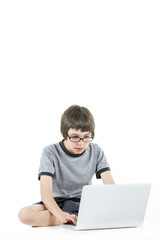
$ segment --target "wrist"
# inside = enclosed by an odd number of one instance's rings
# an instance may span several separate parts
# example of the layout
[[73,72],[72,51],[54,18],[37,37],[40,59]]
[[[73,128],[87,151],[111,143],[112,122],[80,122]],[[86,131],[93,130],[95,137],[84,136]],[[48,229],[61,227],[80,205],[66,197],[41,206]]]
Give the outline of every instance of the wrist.
[[58,209],[54,211],[53,214],[55,216],[58,218],[58,217],[63,215],[63,211],[60,209]]

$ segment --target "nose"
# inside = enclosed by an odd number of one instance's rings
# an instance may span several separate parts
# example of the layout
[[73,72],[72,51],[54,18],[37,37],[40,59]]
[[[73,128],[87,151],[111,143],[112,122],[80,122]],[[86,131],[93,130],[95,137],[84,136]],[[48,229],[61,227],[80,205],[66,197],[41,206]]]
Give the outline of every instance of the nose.
[[84,142],[81,138],[79,142],[77,142],[78,147],[79,146],[84,144]]

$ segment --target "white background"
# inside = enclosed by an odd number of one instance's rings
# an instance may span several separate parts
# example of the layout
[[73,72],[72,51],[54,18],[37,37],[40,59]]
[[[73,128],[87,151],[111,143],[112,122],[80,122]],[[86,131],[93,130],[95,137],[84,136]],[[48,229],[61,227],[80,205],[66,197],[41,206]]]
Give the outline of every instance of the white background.
[[[159,204],[160,182],[159,171],[160,149],[160,40],[160,2],[155,0],[113,1],[90,1],[86,0],[76,1],[33,1],[18,1],[0,0],[0,122],[0,162],[0,203],[1,207],[0,216],[1,227],[0,232],[4,239],[18,239],[33,237],[52,238],[55,234],[69,238],[73,236],[77,238],[92,236],[93,238],[108,236],[113,239],[120,235],[124,239],[132,238],[149,239],[159,239],[160,234],[155,225],[159,223],[160,208]],[[37,174],[42,148],[47,145],[61,140],[60,130],[60,120],[62,112],[72,104],[78,104],[89,108],[94,116],[96,124],[95,140],[104,150],[111,167],[113,177],[117,183],[150,182],[153,186],[147,216],[146,227],[132,230],[114,230],[90,233],[79,233],[61,227],[41,229],[37,230],[23,225],[18,221],[17,214],[20,208],[40,200],[39,185]],[[101,183],[94,178],[93,183],[98,184]]]

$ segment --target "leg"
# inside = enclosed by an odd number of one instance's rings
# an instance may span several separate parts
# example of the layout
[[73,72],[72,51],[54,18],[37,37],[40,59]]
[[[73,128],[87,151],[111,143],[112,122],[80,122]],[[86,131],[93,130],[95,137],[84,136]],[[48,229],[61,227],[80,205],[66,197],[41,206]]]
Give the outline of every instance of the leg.
[[22,208],[19,213],[18,216],[21,222],[25,224],[37,227],[48,226],[52,226],[59,225],[60,223],[58,219],[52,214],[48,211],[44,205],[36,204],[34,205]]

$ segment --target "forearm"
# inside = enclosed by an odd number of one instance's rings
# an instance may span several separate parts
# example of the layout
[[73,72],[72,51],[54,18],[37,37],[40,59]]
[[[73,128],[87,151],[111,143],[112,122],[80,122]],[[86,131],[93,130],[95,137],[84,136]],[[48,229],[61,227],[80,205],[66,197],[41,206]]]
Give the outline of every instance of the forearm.
[[49,211],[54,215],[56,216],[62,213],[62,211],[59,207],[55,200],[54,199],[52,195],[52,178],[49,176],[43,175],[42,177],[41,175],[40,183],[41,195],[41,199],[44,204]]
[[62,214],[62,210],[61,210],[56,202],[52,196],[48,196],[43,198],[42,199],[42,200],[46,207],[51,213],[57,217],[58,216],[61,214]]
[[110,171],[106,171],[102,173],[101,174],[101,179],[102,177],[103,184],[115,184],[115,183],[111,174]]
[[50,197],[46,197],[42,199],[43,202],[49,211],[50,212],[58,219],[60,224],[64,224],[68,222],[73,223],[75,226],[77,221],[77,216],[73,214],[71,215],[68,213],[61,210],[56,202],[53,198],[53,197],[48,196]]

